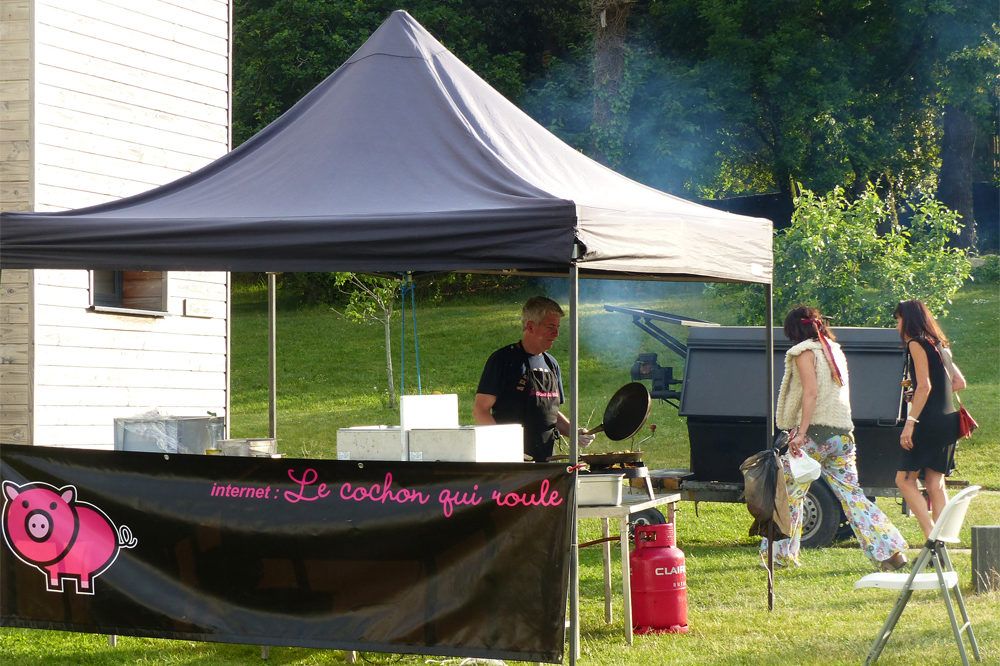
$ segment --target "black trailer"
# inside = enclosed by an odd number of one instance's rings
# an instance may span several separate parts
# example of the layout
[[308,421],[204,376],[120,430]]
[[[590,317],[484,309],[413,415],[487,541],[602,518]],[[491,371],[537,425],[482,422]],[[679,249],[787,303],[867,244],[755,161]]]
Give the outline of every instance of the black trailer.
[[[767,426],[767,397],[763,391],[765,335],[763,327],[729,327],[659,311],[606,305],[605,310],[630,316],[634,325],[653,337],[684,360],[683,378],[675,377],[674,368],[659,365],[656,354],[640,354],[632,367],[632,380],[648,380],[652,384],[651,395],[678,407],[679,416],[686,418],[690,449],[690,470],[649,470],[654,485],[693,501],[742,502],[743,484],[739,464],[761,448]],[[903,404],[901,381],[905,355],[897,333],[893,328],[833,328],[848,360],[860,482],[866,495],[899,497],[894,480],[899,452],[900,416]],[[805,501],[802,546],[823,547],[839,536],[849,535],[839,503],[825,481],[813,482]],[[774,396],[778,394],[785,354],[790,345],[779,328],[774,330]],[[663,330],[662,324],[685,325],[688,331],[686,344]]]

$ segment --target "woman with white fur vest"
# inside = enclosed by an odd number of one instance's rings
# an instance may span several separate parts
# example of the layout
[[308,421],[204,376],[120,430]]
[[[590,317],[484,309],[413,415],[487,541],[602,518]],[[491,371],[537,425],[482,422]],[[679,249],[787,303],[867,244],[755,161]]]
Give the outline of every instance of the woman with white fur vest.
[[[851,413],[848,369],[845,356],[823,317],[815,307],[799,306],[790,311],[784,322],[784,333],[794,345],[786,352],[784,372],[778,398],[776,418],[777,427],[789,432],[789,456],[808,455],[820,463],[822,476],[836,495],[865,555],[881,570],[895,570],[905,565],[907,544],[897,529],[876,504],[866,498],[858,483],[855,446]],[[783,463],[792,519],[790,538],[777,541],[774,546],[775,563],[779,566],[798,566],[802,525],[803,501],[811,482],[795,483],[786,459]],[[761,545],[762,558],[766,552],[766,538]]]

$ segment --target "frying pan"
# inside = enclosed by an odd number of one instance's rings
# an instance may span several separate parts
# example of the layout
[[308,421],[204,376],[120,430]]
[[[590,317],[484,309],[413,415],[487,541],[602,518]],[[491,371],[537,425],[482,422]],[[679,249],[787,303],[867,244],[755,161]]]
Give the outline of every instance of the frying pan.
[[585,434],[594,434],[603,431],[610,440],[617,441],[627,439],[636,434],[643,425],[648,417],[651,409],[651,396],[643,383],[633,382],[620,387],[611,398],[604,412],[603,421],[600,425],[585,432]]

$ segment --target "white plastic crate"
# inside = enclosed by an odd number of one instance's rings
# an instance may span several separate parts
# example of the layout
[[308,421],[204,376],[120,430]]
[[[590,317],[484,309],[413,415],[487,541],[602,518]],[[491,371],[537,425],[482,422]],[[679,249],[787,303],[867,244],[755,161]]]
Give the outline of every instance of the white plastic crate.
[[336,445],[338,460],[395,460],[404,461],[408,459],[408,452],[405,439],[399,426],[376,425],[374,426],[362,426],[338,429]]
[[413,429],[408,431],[409,449],[409,460],[414,461],[498,462],[523,462],[523,428],[517,424],[462,426],[454,428],[441,428]]

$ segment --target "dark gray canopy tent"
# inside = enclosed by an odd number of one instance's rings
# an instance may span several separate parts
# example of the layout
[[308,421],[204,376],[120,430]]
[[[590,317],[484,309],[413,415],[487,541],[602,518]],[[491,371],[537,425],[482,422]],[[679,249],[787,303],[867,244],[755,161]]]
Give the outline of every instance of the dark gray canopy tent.
[[350,59],[276,121],[235,150],[189,176],[143,194],[107,204],[67,212],[3,214],[0,232],[2,267],[177,270],[304,271],[368,271],[527,270],[566,274],[575,257],[580,270],[767,283],[771,272],[771,223],[701,206],[644,186],[593,162],[537,124],[467,68],[406,13],[397,10]]
[[[407,272],[442,271],[470,272],[517,271],[570,277],[571,422],[577,427],[577,279],[591,277],[751,282],[764,284],[770,306],[772,225],[768,220],[739,216],[695,204],[637,183],[595,162],[559,140],[485,83],[404,11],[395,11],[350,59],[277,120],[235,150],[186,177],[142,194],[99,206],[62,212],[4,213],[0,217],[0,268]],[[579,628],[573,624],[571,660],[576,661]],[[570,591],[575,623],[579,589],[574,583]],[[769,392],[773,384],[769,350],[766,359]],[[575,547],[571,564],[576,581],[577,561]]]

